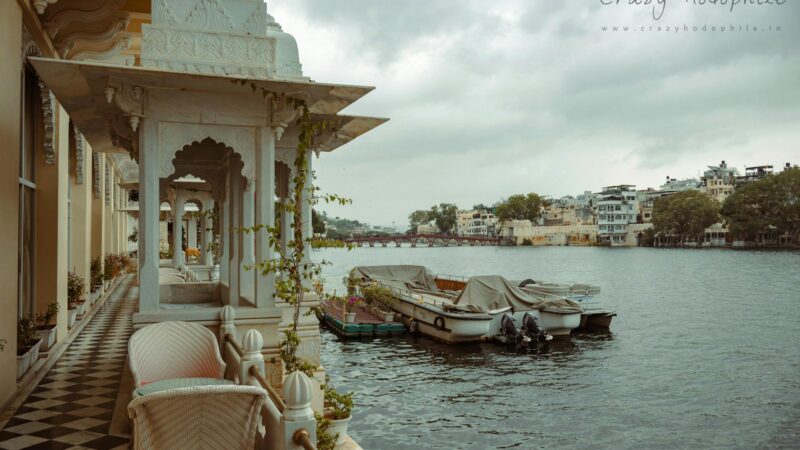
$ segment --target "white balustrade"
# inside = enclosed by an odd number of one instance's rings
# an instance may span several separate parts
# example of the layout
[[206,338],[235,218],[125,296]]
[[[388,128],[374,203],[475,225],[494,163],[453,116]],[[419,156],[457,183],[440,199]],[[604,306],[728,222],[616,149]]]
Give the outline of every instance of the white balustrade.
[[226,378],[239,382],[237,383],[263,387],[268,392],[268,398],[261,410],[261,426],[257,437],[256,450],[291,450],[311,448],[316,441],[316,420],[311,406],[313,395],[311,380],[304,374],[298,371],[289,374],[284,382],[284,391],[283,400],[265,379],[265,364],[261,351],[263,344],[263,337],[257,330],[251,329],[246,332],[241,346],[236,339],[235,309],[228,304],[221,309],[219,333],[223,359],[226,363]]

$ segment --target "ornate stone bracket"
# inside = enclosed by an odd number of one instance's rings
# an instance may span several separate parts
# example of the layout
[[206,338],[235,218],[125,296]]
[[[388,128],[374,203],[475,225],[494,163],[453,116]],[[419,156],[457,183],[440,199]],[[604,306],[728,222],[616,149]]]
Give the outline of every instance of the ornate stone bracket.
[[104,178],[105,200],[105,204],[109,206],[111,202],[110,187],[110,172],[108,162],[104,163],[104,172],[105,176]]
[[43,121],[44,131],[43,142],[45,163],[51,165],[55,163],[55,147],[54,143],[55,123],[55,98],[51,91],[40,81],[39,83],[41,94],[43,114]]
[[84,161],[85,145],[85,141],[84,137],[77,127],[78,126],[73,126],[74,131],[76,155],[76,164],[75,168],[76,184],[81,185],[84,183]]
[[99,156],[97,152],[92,152],[93,181],[93,192],[94,198],[100,198],[100,167]]
[[35,42],[25,26],[22,26],[22,45],[21,49],[22,65],[24,65],[28,56],[40,56],[42,55],[41,51],[38,46]]

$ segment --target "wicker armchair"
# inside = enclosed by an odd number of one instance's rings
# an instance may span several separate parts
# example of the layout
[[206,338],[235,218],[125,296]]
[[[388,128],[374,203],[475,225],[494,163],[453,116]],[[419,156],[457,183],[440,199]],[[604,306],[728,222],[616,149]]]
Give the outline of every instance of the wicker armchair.
[[135,398],[128,404],[128,414],[133,423],[132,448],[136,450],[165,449],[232,449],[253,450],[255,441],[255,436],[262,406],[266,399],[266,392],[259,387],[233,385],[235,386],[210,386],[183,388],[158,392]]
[[171,321],[149,325],[137,331],[131,336],[128,346],[129,365],[137,388],[145,384],[161,380],[177,378],[223,378],[226,365],[220,354],[218,342],[214,334],[204,326],[195,323]]

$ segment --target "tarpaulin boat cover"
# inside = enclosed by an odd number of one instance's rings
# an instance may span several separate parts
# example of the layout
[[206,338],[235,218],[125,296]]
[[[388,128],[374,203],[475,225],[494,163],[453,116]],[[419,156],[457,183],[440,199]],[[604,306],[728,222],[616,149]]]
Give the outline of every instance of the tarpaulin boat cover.
[[[503,276],[477,276],[469,278],[465,288],[453,301],[454,309],[473,312],[484,312],[512,306],[515,310],[545,309],[555,312],[567,313],[582,312],[580,304],[564,298],[540,299],[523,291]],[[384,266],[360,266],[351,270],[349,278],[354,281],[372,280],[420,293],[427,293],[447,298],[453,298],[452,292],[440,290],[437,286],[434,274],[424,266],[410,265],[388,265]]]
[[469,306],[488,311],[509,307],[519,310],[527,310],[534,309],[538,310],[547,309],[548,311],[565,313],[582,312],[580,305],[566,298],[542,299],[536,297],[523,291],[513,283],[501,276],[476,276],[470,277],[464,289],[454,302],[456,305],[464,307]]
[[370,280],[379,281],[395,286],[410,289],[414,289],[429,290],[433,291],[438,290],[435,280],[434,274],[424,266],[410,265],[386,265],[382,266],[361,266],[353,268],[350,273],[349,278],[354,281]]

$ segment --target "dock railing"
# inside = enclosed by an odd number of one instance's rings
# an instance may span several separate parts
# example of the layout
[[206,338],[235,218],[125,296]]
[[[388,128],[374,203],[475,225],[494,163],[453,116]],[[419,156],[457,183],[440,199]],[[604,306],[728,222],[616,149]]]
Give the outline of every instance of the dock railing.
[[390,290],[393,295],[403,296],[407,297],[412,301],[420,304],[425,303],[433,304],[433,305],[441,307],[443,306],[452,305],[452,302],[438,299],[431,295],[425,296],[421,294],[413,292],[407,289],[397,287],[378,281],[372,281],[383,288]]
[[220,315],[220,340],[221,352],[226,365],[225,378],[242,385],[261,386],[267,393],[268,397],[260,412],[260,425],[257,434],[255,450],[292,450],[300,448],[307,450],[316,450],[316,420],[311,405],[313,393],[310,379],[303,372],[296,371],[289,374],[284,381],[283,397],[271,386],[265,376],[265,362],[262,354],[263,336],[256,330],[250,329],[245,333],[241,345],[238,341],[235,323],[235,309],[229,305],[222,307]]

